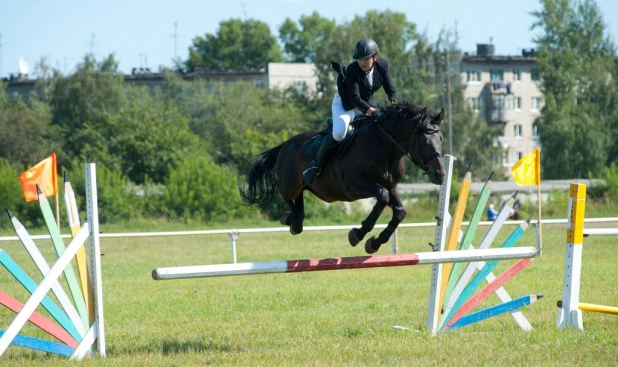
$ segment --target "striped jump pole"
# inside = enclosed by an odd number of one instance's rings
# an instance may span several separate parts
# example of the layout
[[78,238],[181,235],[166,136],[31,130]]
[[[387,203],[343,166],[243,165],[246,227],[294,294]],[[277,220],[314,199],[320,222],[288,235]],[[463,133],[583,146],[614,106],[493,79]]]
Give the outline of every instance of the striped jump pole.
[[159,268],[152,271],[153,280],[161,280],[215,277],[256,274],[277,273],[292,273],[314,271],[342,270],[367,268],[405,266],[465,262],[487,260],[495,260],[533,258],[537,256],[537,249],[533,247],[521,247],[519,248],[474,250],[464,251],[427,252],[404,254],[314,259],[230,264],[224,264]]
[[527,295],[520,298],[478,311],[462,317],[451,325],[448,329],[444,331],[449,331],[481,321],[493,317],[506,313],[514,311],[531,304],[543,297],[543,295]]

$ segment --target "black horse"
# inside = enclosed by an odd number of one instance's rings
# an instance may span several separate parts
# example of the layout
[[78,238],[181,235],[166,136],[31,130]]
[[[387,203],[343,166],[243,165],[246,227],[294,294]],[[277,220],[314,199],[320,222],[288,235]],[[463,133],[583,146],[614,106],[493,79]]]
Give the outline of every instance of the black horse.
[[366,241],[365,249],[368,254],[374,253],[387,241],[407,214],[397,192],[397,184],[404,177],[405,171],[404,155],[408,155],[413,163],[427,174],[432,183],[440,185],[446,175],[442,155],[443,135],[439,128],[444,116],[444,109],[435,116],[428,116],[427,108],[422,108],[411,103],[403,101],[394,106],[387,107],[384,114],[377,120],[367,116],[354,121],[355,131],[340,144],[334,147],[330,159],[310,186],[304,184],[303,173],[312,157],[310,147],[319,146],[320,132],[313,131],[301,133],[278,146],[255,156],[247,178],[247,186],[238,188],[245,203],[261,208],[267,207],[275,198],[278,191],[290,208],[290,212],[281,217],[281,223],[290,226],[291,234],[299,234],[303,231],[304,208],[303,193],[306,189],[325,202],[349,201],[373,197],[378,201],[360,228],[353,228],[348,235],[349,243],[355,247],[373,227],[386,206],[391,206],[393,213],[392,219],[378,237],[372,237]]

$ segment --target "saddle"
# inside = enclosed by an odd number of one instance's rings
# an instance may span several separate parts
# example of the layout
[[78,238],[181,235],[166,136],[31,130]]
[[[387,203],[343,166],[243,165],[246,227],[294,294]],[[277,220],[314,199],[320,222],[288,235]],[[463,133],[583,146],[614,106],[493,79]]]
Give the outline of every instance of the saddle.
[[[327,134],[332,134],[333,124],[333,117],[327,119],[327,126],[322,130],[307,140],[304,145],[303,156],[309,158],[315,158],[322,143],[322,142]],[[355,119],[349,125],[346,133],[346,137],[336,146],[335,153],[330,155],[329,160],[336,158],[341,158],[347,150],[350,144],[345,142],[351,142],[355,136],[354,132],[358,130],[358,125]]]

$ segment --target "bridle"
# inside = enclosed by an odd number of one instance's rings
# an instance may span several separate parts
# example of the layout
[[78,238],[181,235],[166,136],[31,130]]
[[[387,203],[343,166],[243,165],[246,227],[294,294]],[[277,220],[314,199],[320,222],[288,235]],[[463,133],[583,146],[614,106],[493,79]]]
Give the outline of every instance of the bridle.
[[430,171],[429,162],[438,157],[442,157],[442,153],[438,151],[425,158],[419,143],[417,144],[419,153],[421,159],[420,162],[415,161],[411,153],[414,146],[418,139],[417,138],[420,134],[427,135],[432,135],[440,132],[439,127],[433,128],[428,127],[430,123],[418,123],[414,131],[410,147],[408,151],[404,150],[396,141],[393,136],[389,133],[379,124],[378,125],[379,129],[406,155],[414,165],[420,169],[427,175]]

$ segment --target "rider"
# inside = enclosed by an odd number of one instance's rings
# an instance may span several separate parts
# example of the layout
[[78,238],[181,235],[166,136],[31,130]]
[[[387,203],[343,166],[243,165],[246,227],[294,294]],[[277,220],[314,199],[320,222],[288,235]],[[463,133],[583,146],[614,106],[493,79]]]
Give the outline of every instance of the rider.
[[309,186],[321,170],[325,162],[327,151],[345,137],[349,124],[357,116],[364,114],[377,118],[383,113],[377,109],[377,105],[372,94],[383,85],[388,98],[392,104],[396,104],[397,92],[389,73],[389,63],[384,59],[379,57],[379,49],[377,43],[372,38],[363,38],[356,44],[353,57],[355,61],[349,64],[345,72],[345,83],[340,83],[338,78],[338,90],[335,94],[331,105],[333,120],[333,132],[325,137],[321,145],[316,158],[309,163],[309,167],[303,172],[305,183]]

